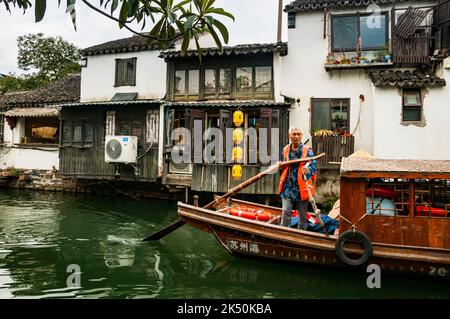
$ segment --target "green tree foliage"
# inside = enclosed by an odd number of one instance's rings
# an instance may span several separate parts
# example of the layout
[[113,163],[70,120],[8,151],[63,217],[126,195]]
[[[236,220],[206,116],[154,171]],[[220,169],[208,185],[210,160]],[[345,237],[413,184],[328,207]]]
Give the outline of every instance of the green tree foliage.
[[4,77],[0,78],[0,95],[2,95],[7,92],[10,91],[14,91],[27,90],[25,81],[21,78],[15,76],[11,74],[11,75]]
[[[126,28],[132,32],[147,37],[149,44],[157,45],[162,49],[169,47],[176,39],[182,39],[182,50],[186,51],[191,40],[195,41],[197,50],[201,51],[198,39],[201,34],[208,33],[213,37],[218,47],[222,49],[222,41],[228,44],[229,36],[228,31],[224,24],[217,19],[218,16],[231,18],[234,22],[234,16],[223,9],[214,7],[215,0],[98,0],[99,6],[95,6],[87,0],[65,0],[66,10],[70,15],[76,29],[76,11],[75,7],[76,1],[81,2],[93,10],[109,18],[118,22],[120,28]],[[29,10],[33,3],[29,0],[0,0],[0,6],[2,3],[9,12],[12,7],[17,7],[25,11]],[[39,22],[44,18],[47,6],[47,0],[34,0],[35,21]],[[135,23],[142,28],[139,32],[130,27],[130,23]],[[150,32],[143,35],[142,30],[146,29]],[[58,0],[58,6],[62,1]],[[150,22],[151,26],[146,26]],[[53,0],[48,2],[52,4]]]
[[48,82],[59,79],[70,73],[75,73],[80,71],[79,61],[81,57],[78,48],[60,37],[46,37],[41,33],[36,34],[29,34],[18,37],[18,64],[19,68],[25,71],[34,71],[33,76],[40,79],[44,82]]
[[64,40],[60,37],[46,37],[41,33],[36,34],[29,34],[18,37],[17,41],[18,45],[18,67],[27,73],[20,75],[11,74],[4,78],[0,79],[0,95],[10,91],[18,91],[35,89],[52,81],[60,79],[70,73],[75,73],[80,72],[80,67],[79,63],[80,57],[79,49],[72,44]]

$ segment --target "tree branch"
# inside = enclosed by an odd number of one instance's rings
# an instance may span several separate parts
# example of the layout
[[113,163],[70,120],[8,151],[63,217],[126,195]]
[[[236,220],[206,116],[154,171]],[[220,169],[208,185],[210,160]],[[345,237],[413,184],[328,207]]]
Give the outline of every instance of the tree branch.
[[194,29],[199,23],[202,17],[203,16],[199,16],[197,20],[189,29],[184,32],[180,32],[175,34],[172,38],[164,39],[162,39],[157,36],[152,36],[138,32],[134,30],[128,26],[126,24],[133,21],[136,18],[134,18],[130,21],[122,21],[119,19],[111,15],[106,13],[100,9],[91,4],[86,0],[80,0],[86,5],[93,10],[110,19],[120,23],[121,24],[128,30],[132,32],[134,34],[153,40],[158,41],[162,41],[171,42],[180,38],[184,36],[185,33],[190,31]]
[[124,22],[117,18],[104,12],[88,2],[87,0],[82,0],[83,3],[93,10],[105,16],[110,19],[120,23],[123,24],[124,27],[133,33],[140,36],[145,37],[149,39],[158,40],[158,37],[154,36],[147,35],[137,32],[125,24],[128,22]]

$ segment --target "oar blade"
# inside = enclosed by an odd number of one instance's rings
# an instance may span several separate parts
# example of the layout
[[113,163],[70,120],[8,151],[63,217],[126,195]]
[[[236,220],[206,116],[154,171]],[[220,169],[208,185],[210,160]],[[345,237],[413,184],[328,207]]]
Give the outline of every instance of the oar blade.
[[175,230],[184,225],[186,223],[182,220],[180,220],[176,222],[171,224],[155,233],[143,239],[143,241],[153,241],[158,240],[164,237]]

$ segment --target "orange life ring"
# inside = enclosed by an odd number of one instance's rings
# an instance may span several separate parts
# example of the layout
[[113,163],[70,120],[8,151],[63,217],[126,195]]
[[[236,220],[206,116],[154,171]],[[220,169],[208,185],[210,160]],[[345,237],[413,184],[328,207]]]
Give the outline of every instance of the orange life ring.
[[263,221],[264,222],[269,221],[272,217],[270,213],[267,213],[263,211],[237,207],[233,207],[229,212],[231,215],[245,218],[253,220]]

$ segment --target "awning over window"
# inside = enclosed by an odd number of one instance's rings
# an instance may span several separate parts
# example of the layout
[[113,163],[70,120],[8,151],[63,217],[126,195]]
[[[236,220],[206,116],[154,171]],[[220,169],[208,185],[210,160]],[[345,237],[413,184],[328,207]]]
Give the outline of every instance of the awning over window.
[[10,117],[57,117],[59,114],[59,110],[56,108],[43,107],[39,108],[14,108],[10,110],[5,113],[5,116]]

